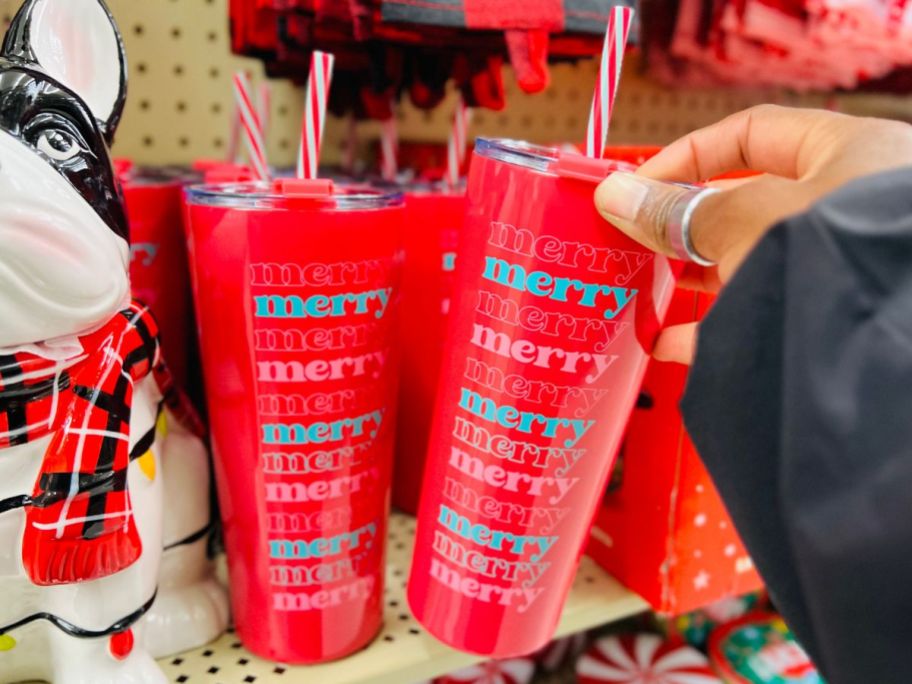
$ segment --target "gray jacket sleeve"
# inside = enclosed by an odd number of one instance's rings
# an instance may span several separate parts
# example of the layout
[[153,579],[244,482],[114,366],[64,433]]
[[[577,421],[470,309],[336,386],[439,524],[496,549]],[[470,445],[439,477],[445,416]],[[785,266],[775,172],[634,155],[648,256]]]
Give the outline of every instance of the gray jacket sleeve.
[[830,684],[897,684],[912,681],[906,656],[912,642],[912,168],[861,179],[841,189],[804,214],[788,219],[767,234],[727,287],[702,326],[696,358],[682,406],[688,428],[778,606]]

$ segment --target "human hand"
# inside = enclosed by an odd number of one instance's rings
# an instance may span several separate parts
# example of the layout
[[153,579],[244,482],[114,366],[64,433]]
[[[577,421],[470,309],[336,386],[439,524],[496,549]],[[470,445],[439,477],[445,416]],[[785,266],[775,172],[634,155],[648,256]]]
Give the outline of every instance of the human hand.
[[[730,171],[751,170],[765,174],[745,181],[708,183],[721,191],[705,197],[695,208],[690,224],[691,244],[699,255],[718,264],[714,269],[688,268],[681,285],[714,291],[728,281],[763,234],[780,220],[803,211],[825,195],[854,178],[912,164],[912,126],[892,121],[848,116],[826,111],[793,109],[764,104],[738,113],[716,124],[694,132],[670,145],[638,169],[636,174],[614,173],[597,188],[594,201],[601,215],[637,241],[659,253],[673,256],[667,222],[670,208],[688,192],[685,188],[655,180],[700,183]],[[689,363],[694,352],[696,324],[669,327],[660,337],[653,353],[657,358]]]

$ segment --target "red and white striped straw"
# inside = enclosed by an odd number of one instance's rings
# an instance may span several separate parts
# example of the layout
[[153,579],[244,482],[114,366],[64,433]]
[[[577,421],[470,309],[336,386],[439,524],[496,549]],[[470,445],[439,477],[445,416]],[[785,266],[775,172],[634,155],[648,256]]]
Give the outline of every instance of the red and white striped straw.
[[466,156],[468,137],[468,127],[471,117],[471,110],[467,108],[463,99],[460,94],[453,119],[451,134],[448,141],[446,179],[449,187],[456,187],[459,183],[461,171]]
[[334,63],[334,55],[320,51],[314,51],[311,62],[310,71],[306,92],[302,128],[302,135],[298,158],[297,174],[300,179],[317,179],[321,145],[325,123],[328,96],[332,78]]
[[237,72],[233,78],[235,98],[239,109],[242,126],[251,166],[255,176],[259,180],[268,180],[270,176],[267,159],[261,119],[251,97],[251,87],[247,75],[243,72]]
[[242,125],[239,105],[238,107],[236,104],[232,112],[228,145],[226,157],[228,163],[237,164],[241,164],[241,144],[240,146]]
[[634,12],[629,7],[615,7],[609,15],[599,72],[597,78],[588,125],[585,155],[590,158],[602,158],[621,74],[622,63]]
[[381,122],[381,134],[380,138],[381,156],[381,176],[384,180],[391,181],[395,181],[398,175],[398,150],[399,146],[398,133],[398,127],[395,112],[395,106],[392,107],[393,116]]

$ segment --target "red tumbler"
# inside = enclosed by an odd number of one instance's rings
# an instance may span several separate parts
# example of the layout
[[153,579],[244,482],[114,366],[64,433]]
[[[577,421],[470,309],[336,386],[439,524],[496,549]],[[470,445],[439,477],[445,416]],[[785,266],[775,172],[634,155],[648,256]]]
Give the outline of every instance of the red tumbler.
[[312,181],[278,181],[274,184],[234,184],[191,187],[186,192],[191,268],[213,442],[214,462],[226,543],[234,617],[240,639],[254,654],[289,663],[316,663],[343,657],[367,645],[382,626],[385,528],[388,516],[396,395],[396,313],[401,265],[400,231],[404,212],[401,196],[358,189],[311,190]]
[[188,388],[188,371],[192,324],[191,298],[183,224],[182,201],[182,189],[189,177],[171,169],[134,168],[125,162],[120,176],[131,233],[131,283],[134,296],[149,306],[155,316],[160,328],[164,354],[173,375],[182,389]]
[[402,358],[400,373],[400,395],[396,442],[395,475],[393,482],[393,505],[413,515],[417,512],[444,344],[447,318],[453,287],[457,243],[465,212],[465,189],[451,189],[441,183],[413,185],[406,192],[406,221],[404,233],[405,258],[400,316]]
[[461,650],[501,658],[530,653],[544,646],[552,637],[648,362],[648,353],[673,294],[674,278],[669,261],[644,249],[605,222],[593,207],[594,184],[558,176],[558,151],[515,142],[478,139],[468,182],[466,218],[459,244],[454,295],[421,502],[414,559],[408,587],[410,605],[417,619],[437,638]]

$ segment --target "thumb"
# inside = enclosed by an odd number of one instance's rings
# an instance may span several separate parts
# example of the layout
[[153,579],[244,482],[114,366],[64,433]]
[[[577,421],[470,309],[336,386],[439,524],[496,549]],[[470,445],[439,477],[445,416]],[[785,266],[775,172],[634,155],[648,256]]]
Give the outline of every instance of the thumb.
[[629,173],[615,172],[598,186],[595,196],[596,208],[603,217],[633,239],[654,251],[672,257],[677,256],[671,245],[668,232],[670,217],[694,196],[694,188],[656,180]]
[[[691,221],[691,236],[693,247],[702,257],[715,262],[737,262],[765,231],[780,219],[790,214],[804,209],[810,203],[806,189],[794,181],[766,176],[737,187],[706,196],[695,209]],[[677,257],[669,238],[670,218],[680,214],[694,196],[694,187],[678,185],[628,173],[615,172],[600,184],[595,195],[596,208],[603,217],[633,239],[656,252],[672,257]],[[733,263],[724,263],[723,282],[732,269]]]
[[599,185],[595,192],[595,207],[605,220],[613,224],[642,245],[654,251],[671,257],[676,256],[668,239],[668,219],[672,210],[690,191],[684,187],[628,173],[617,172],[612,174]]

